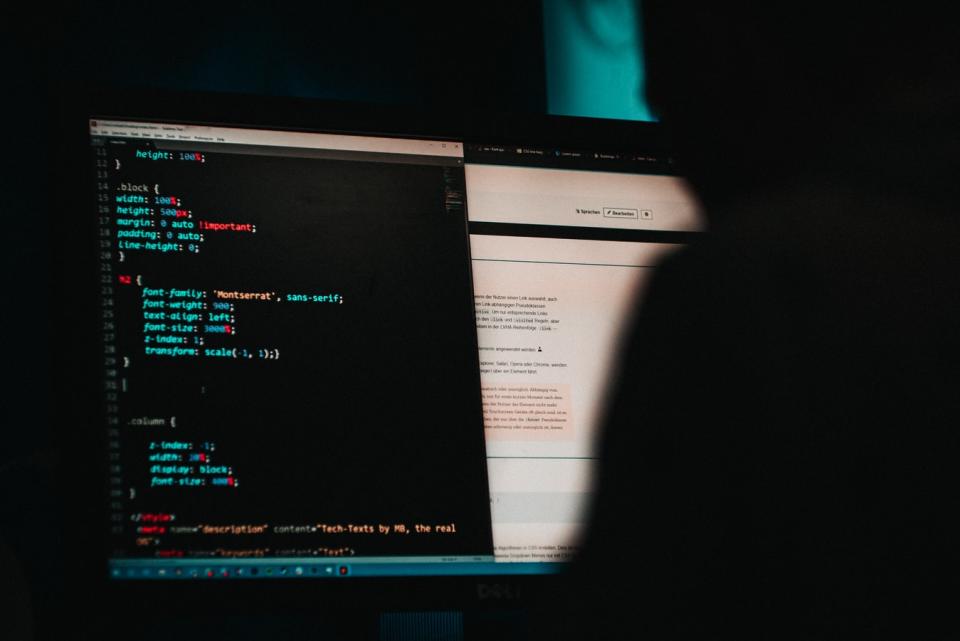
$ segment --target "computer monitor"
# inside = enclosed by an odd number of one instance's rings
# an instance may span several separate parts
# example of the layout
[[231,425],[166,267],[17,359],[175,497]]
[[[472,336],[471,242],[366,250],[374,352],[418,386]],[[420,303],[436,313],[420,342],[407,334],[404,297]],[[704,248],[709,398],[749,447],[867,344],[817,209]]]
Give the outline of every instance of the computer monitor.
[[93,426],[74,450],[93,461],[76,500],[103,506],[100,525],[87,533],[88,570],[114,590],[148,590],[151,595],[193,594],[191,585],[324,585],[323,595],[414,579],[447,588],[462,577],[550,576],[573,557],[587,516],[606,390],[617,364],[617,349],[655,263],[702,231],[701,216],[653,126],[566,118],[467,120],[380,108],[345,108],[317,102],[205,96],[98,96],[84,112],[84,157],[77,211],[90,213],[67,254],[81,256],[71,287],[85,337],[70,360],[89,365]]

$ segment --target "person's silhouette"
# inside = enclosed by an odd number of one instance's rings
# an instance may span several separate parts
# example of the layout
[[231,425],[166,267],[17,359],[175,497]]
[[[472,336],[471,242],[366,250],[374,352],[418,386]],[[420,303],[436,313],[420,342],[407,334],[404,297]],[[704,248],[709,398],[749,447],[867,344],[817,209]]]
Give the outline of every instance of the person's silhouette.
[[958,116],[956,32],[944,16],[869,8],[870,13],[792,4],[790,10],[665,0],[643,2],[649,99],[673,134],[677,156],[711,219],[709,235],[661,265],[640,308],[605,425],[597,494],[584,549],[540,632],[565,638],[808,639],[886,637],[895,630],[915,638],[948,638],[960,634],[952,621],[958,592],[960,470],[960,238],[956,207],[959,182],[953,175]]

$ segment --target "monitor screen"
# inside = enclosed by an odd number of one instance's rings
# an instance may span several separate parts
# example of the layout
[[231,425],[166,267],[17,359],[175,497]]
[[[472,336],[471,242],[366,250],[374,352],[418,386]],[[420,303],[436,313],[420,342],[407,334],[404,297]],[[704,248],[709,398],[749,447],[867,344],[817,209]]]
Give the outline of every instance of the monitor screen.
[[553,573],[575,553],[589,503],[598,429],[620,339],[654,264],[702,228],[695,203],[662,156],[525,143],[503,145],[461,137],[396,136],[387,131],[341,133],[93,115],[88,124],[97,218],[98,326],[101,341],[102,417],[107,470],[107,576],[122,580],[242,580]]

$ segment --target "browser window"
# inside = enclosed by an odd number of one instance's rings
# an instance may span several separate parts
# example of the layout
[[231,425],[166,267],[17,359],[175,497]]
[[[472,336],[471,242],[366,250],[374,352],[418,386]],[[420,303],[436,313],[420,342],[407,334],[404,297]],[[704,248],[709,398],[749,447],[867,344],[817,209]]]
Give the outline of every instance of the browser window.
[[599,152],[571,152],[537,148],[482,146],[468,149],[466,173],[474,287],[495,556],[499,562],[544,563],[568,561],[577,550],[592,489],[598,435],[610,378],[616,372],[619,346],[656,264],[703,228],[698,206],[681,177],[648,172],[659,166],[654,158],[637,159]]

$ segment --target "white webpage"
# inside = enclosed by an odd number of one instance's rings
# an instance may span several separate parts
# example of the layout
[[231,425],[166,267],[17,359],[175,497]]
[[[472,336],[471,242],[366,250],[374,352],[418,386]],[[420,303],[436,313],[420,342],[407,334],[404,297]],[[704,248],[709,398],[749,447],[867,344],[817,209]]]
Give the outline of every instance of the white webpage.
[[[699,231],[702,223],[697,206],[683,181],[676,177],[525,167],[467,164],[466,174],[486,442],[495,553],[498,561],[553,562],[569,560],[577,548],[592,488],[598,431],[605,405],[608,382],[618,364],[618,350],[652,270],[665,254],[680,246],[673,243],[550,237],[544,226],[615,230],[605,236],[616,237],[616,230]],[[474,232],[474,223],[496,223],[496,234]],[[562,235],[578,235],[573,229]]]

